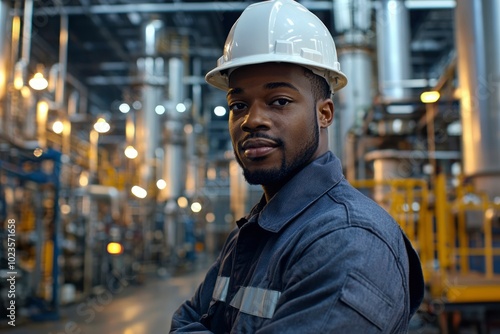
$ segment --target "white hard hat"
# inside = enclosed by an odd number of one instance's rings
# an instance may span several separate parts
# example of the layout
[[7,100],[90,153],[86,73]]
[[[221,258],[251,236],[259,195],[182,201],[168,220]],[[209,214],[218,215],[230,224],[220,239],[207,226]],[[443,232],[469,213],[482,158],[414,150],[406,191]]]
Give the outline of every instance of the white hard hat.
[[228,91],[228,73],[236,68],[247,65],[272,62],[283,62],[301,65],[327,80],[333,92],[339,90],[347,84],[347,78],[341,71],[333,38],[328,30],[319,18],[300,4],[292,0],[273,0],[256,3],[248,6],[233,26],[225,42],[223,54],[217,61],[217,67],[206,74],[205,80],[211,85],[224,91]]

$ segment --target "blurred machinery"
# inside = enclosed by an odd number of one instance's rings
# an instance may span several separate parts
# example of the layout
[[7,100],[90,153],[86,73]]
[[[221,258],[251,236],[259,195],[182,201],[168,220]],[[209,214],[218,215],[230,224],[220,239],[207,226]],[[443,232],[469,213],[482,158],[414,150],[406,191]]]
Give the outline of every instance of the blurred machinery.
[[[379,1],[377,12],[377,42],[379,95],[375,99],[376,103],[367,111],[363,122],[349,134],[347,162],[353,184],[380,203],[394,216],[420,253],[427,285],[429,289],[422,311],[423,322],[436,322],[443,333],[457,332],[460,323],[469,325],[473,332],[487,333],[498,325],[500,305],[500,195],[498,183],[500,179],[499,120],[499,34],[500,30],[495,18],[500,11],[497,3],[486,1],[458,1],[453,12],[456,24],[455,36],[456,50],[443,57],[440,76],[418,100],[418,90],[406,84],[412,76],[408,62],[408,39],[407,9],[399,1]],[[431,94],[437,95],[435,99],[428,99]],[[368,163],[373,167],[366,169]]]
[[[198,257],[214,257],[237,218],[245,214],[260,196],[260,188],[245,183],[234,158],[228,134],[224,95],[204,85],[203,75],[216,64],[227,32],[248,2],[165,2],[87,1],[0,1],[0,214],[1,220],[0,275],[5,275],[6,221],[16,220],[17,301],[27,319],[57,319],[59,306],[108,292],[117,293],[130,284],[140,284],[149,272],[164,276],[189,269]],[[420,253],[428,289],[427,298],[418,315],[421,323],[438,325],[443,332],[453,331],[453,317],[485,334],[494,325],[500,310],[500,120],[500,2],[485,0],[455,1],[393,0],[303,1],[330,27],[336,39],[342,71],[349,77],[349,85],[335,96],[336,116],[329,145],[342,160],[347,178],[359,189],[383,205],[394,216]]]

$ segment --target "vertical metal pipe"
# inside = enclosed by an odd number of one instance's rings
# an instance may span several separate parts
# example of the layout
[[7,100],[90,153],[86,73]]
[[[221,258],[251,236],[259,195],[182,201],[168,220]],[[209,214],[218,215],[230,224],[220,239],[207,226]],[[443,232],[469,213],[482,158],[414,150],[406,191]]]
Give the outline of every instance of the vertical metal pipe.
[[408,88],[402,87],[402,81],[412,77],[411,69],[409,19],[409,14],[403,0],[381,0],[377,12],[377,45],[378,63],[379,89],[384,99],[393,100],[403,99],[409,97],[410,92]]
[[158,116],[155,112],[155,107],[159,104],[161,92],[159,86],[154,84],[156,77],[156,73],[163,73],[163,63],[159,64],[153,57],[146,57],[145,61],[144,76],[145,82],[142,88],[142,108],[139,117],[141,117],[140,126],[138,123],[137,133],[139,142],[141,143],[141,180],[143,187],[147,187],[152,180],[154,175],[153,171],[155,164],[155,150],[159,144],[159,121]]
[[135,136],[134,113],[128,113],[126,117],[125,136],[126,134],[126,145],[128,146],[132,146],[134,142]]
[[175,106],[179,103],[184,101],[184,86],[183,82],[184,72],[184,68],[183,61],[179,58],[169,58],[168,67],[169,81],[168,92],[168,96],[171,107],[167,111],[168,113],[165,125],[165,149],[164,178],[167,182],[166,193],[166,198],[176,198],[182,195],[184,191],[185,181],[185,154],[184,150],[185,140],[183,115],[175,110]]
[[[200,157],[196,146],[197,142],[198,133],[197,129],[200,125],[200,120],[199,122],[202,94],[201,84],[192,84],[192,97],[191,116],[192,122],[187,128],[191,130],[189,134],[186,131],[187,141],[186,145],[187,149],[186,168],[187,174],[186,193],[190,193],[194,194],[196,190],[201,188],[200,182],[205,177],[199,174],[200,170]],[[192,75],[195,77],[202,77],[202,65],[200,57],[193,58]]]
[[42,206],[43,198],[41,190],[34,193],[34,198],[33,202],[35,215],[35,233],[36,237],[34,241],[35,255],[35,263],[33,272],[32,276],[31,291],[33,296],[38,296],[38,286],[42,279],[42,270],[41,266],[42,262],[43,246],[44,239],[43,226],[44,222],[43,221],[44,210]]
[[[19,15],[17,15],[12,18],[12,28],[11,35],[12,33],[11,48],[11,59],[10,57],[11,64],[15,64],[18,60],[19,54],[19,43],[21,31],[21,19]],[[11,72],[12,76],[14,73],[14,65]],[[2,4],[6,3],[8,1],[2,1]],[[17,4],[18,4],[19,7],[19,1]]]
[[372,8],[371,4],[371,0],[334,0],[334,9],[333,14],[335,25],[335,30],[340,33],[343,33],[355,30],[360,31],[368,31],[371,27],[371,12]]
[[[16,74],[22,78],[17,78],[17,80],[22,79],[24,80],[23,71],[24,73],[24,67],[22,63],[18,64],[19,48],[19,44],[21,32],[21,17],[17,15],[12,18],[11,47],[10,62],[3,63],[7,71],[7,65],[8,63],[11,67],[10,73],[6,73],[5,84],[10,76],[15,88],[16,84]],[[12,112],[15,104],[15,99],[10,98],[6,101],[4,110],[0,112],[0,129],[2,133],[10,137],[13,130],[12,122],[13,118]],[[7,53],[1,52],[2,58],[7,57]],[[6,5],[7,1],[2,1],[2,6]],[[20,7],[20,2],[16,2],[16,7]],[[7,18],[4,22],[7,24]],[[4,15],[8,15],[5,11]],[[6,6],[1,8],[6,9]],[[7,36],[3,34],[0,36]],[[5,95],[7,92],[5,89]]]
[[160,35],[164,27],[163,21],[158,20],[153,20],[149,22],[144,26],[144,33],[143,37],[144,45],[144,52],[146,56],[153,56],[157,55],[158,51],[158,44],[161,37]]
[[372,61],[370,52],[367,48],[359,47],[357,48],[349,48],[339,53],[339,61],[344,72],[349,78],[349,84],[342,90],[338,92],[340,108],[339,112],[340,128],[340,135],[342,159],[345,163],[349,158],[345,156],[346,152],[346,143],[349,131],[353,128],[358,120],[362,120],[365,111],[371,106],[373,93],[372,84]]
[[25,0],[24,11],[23,23],[22,46],[22,52],[21,57],[23,61],[26,65],[29,64],[30,59],[31,47],[32,20],[33,14],[33,0]]
[[472,178],[474,184],[478,190],[487,192],[490,196],[498,196],[500,192],[500,151],[498,147],[500,140],[500,70],[500,5],[499,1],[479,0],[477,1],[458,1],[455,12],[456,34],[457,53],[462,125],[463,168],[465,176]]
[[432,167],[432,171],[430,175],[430,180],[431,184],[435,184],[435,180],[438,166],[435,154],[436,150],[435,127],[434,120],[435,122],[434,116],[437,112],[436,110],[437,106],[433,103],[427,103],[426,106],[426,111],[427,135],[428,148],[429,160],[430,164]]
[[58,78],[56,87],[55,98],[58,109],[60,109],[64,106],[65,92],[65,87],[67,68],[67,62],[68,40],[68,18],[66,14],[61,14],[60,21],[59,51],[59,57]]
[[184,102],[185,96],[185,88],[183,83],[184,73],[184,65],[182,59],[175,57],[171,57],[168,62],[169,72],[169,77],[168,94],[169,99],[173,104],[174,106],[178,103]]
[[437,250],[439,265],[439,270],[444,271],[448,269],[450,264],[450,257],[449,253],[450,251],[449,228],[450,230],[448,213],[446,209],[448,206],[446,184],[446,177],[443,173],[436,176],[435,193],[436,222],[437,236]]
[[494,247],[493,236],[493,220],[495,216],[493,208],[490,208],[485,211],[484,224],[484,237],[485,253],[484,257],[485,265],[485,275],[487,279],[494,279],[494,258],[493,249],[496,248],[496,244]]
[[38,142],[40,147],[46,147],[46,130],[47,120],[49,109],[49,105],[47,101],[43,100],[37,103],[36,111],[37,133]]
[[[330,141],[333,152],[340,156],[345,168],[349,161],[354,161],[355,157],[349,157],[348,154],[355,152],[348,147],[348,142],[352,144],[352,140],[348,141],[348,134],[353,128],[358,120],[363,117],[364,110],[371,105],[373,93],[372,80],[373,80],[371,42],[366,33],[371,29],[371,19],[372,7],[369,0],[339,0],[334,3],[334,19],[336,32],[340,34],[336,40],[338,49],[339,61],[344,72],[349,77],[349,84],[342,90],[338,92],[338,99],[335,125],[336,129],[330,133]],[[354,178],[355,170],[351,169],[346,171]]]
[[67,113],[63,113],[66,103],[65,96],[66,91],[65,87],[66,83],[67,67],[68,39],[68,27],[69,23],[68,16],[64,14],[61,14],[60,21],[60,33],[59,56],[59,70],[58,83],[56,87],[55,98],[59,111],[59,115],[64,125],[62,136],[62,153],[66,155],[70,155],[71,143],[71,123],[69,120],[69,109]]
[[141,76],[143,84],[141,92],[142,104],[142,108],[137,112],[136,123],[136,144],[139,155],[140,179],[142,186],[148,188],[155,174],[154,169],[156,165],[155,151],[159,144],[159,135],[160,127],[158,117],[155,112],[155,108],[161,100],[162,94],[160,87],[160,80],[164,75],[164,63],[163,58],[158,57],[158,49],[160,42],[161,35],[164,25],[162,21],[158,20],[152,20],[143,26],[143,50],[145,57],[138,59],[137,64],[140,77]]
[[[184,115],[176,110],[177,103],[183,103],[185,99],[185,89],[183,81],[184,77],[184,63],[182,59],[178,57],[171,57],[168,62],[168,98],[170,106],[167,111],[167,120],[165,124],[164,173],[164,178],[167,183],[165,195],[168,201],[167,203],[171,203],[184,194],[186,182],[186,138],[184,130]],[[167,229],[173,236],[174,240],[170,239],[170,244],[174,257],[174,261],[181,260],[174,254],[179,254],[179,250],[184,248],[186,232],[185,218],[179,213],[177,205],[166,205],[172,209],[167,214],[165,218],[165,222]]]
[[196,191],[196,183],[197,177],[196,173],[197,171],[197,159],[195,154],[196,148],[196,139],[194,131],[194,126],[188,123],[184,125],[184,132],[186,140],[185,148],[186,154],[186,158],[184,159],[185,165],[186,180],[185,187],[185,192],[187,196],[191,196],[195,195]]
[[[144,111],[141,103],[141,108],[137,109],[136,101],[132,101],[135,102],[131,105],[136,109],[135,113],[136,117],[135,118],[135,136],[136,134],[135,142],[136,148],[138,152],[138,167],[142,162],[144,154],[144,149],[146,137],[144,119]],[[137,71],[138,73],[138,77],[142,80],[144,80],[145,62],[145,58],[139,58],[136,62]]]
[[78,91],[77,90],[73,90],[69,96],[68,101],[68,106],[67,108],[68,112],[68,117],[70,117],[78,113],[79,111],[80,95]]
[[98,144],[99,134],[96,130],[91,130],[89,134],[89,169],[91,181],[88,183],[95,183],[96,177],[97,179],[98,159]]
[[[93,249],[95,240],[93,227],[97,219],[98,218],[91,215],[91,211],[97,211],[97,205],[91,205],[90,197],[85,190],[81,197],[81,215],[84,220],[84,247],[83,280],[83,293],[85,297],[89,296],[91,292],[92,288],[93,266]],[[94,217],[96,220],[93,220]]]
[[22,103],[22,109],[24,112],[24,123],[22,126],[22,138],[26,141],[37,140],[37,125],[36,116],[37,112],[36,109],[36,105],[38,94],[32,94],[28,89],[29,95],[23,96]]
[[[377,157],[373,160],[374,180],[380,181],[394,179],[400,177],[398,172],[398,168],[400,163],[399,157],[384,157],[380,156],[382,157]],[[377,185],[374,190],[374,199],[379,202],[383,202],[385,197],[390,190],[389,186],[383,185]]]

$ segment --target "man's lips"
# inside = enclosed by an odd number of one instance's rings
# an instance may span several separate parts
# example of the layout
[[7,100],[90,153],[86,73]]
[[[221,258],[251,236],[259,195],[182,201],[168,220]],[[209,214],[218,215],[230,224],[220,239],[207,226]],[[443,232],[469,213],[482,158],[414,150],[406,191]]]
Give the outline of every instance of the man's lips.
[[274,141],[268,139],[260,138],[254,138],[252,139],[248,139],[243,142],[241,147],[246,158],[257,158],[262,157],[266,155],[275,148],[279,145]]

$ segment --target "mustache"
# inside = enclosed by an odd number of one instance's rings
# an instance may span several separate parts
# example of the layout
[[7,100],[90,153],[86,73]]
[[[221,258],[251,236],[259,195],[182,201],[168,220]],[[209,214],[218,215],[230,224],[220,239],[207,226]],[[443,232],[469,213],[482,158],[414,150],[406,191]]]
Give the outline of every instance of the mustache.
[[274,142],[278,145],[276,146],[283,146],[284,144],[282,140],[276,137],[273,137],[268,135],[264,133],[257,132],[255,133],[250,133],[243,138],[243,139],[238,142],[238,145],[239,149],[242,149],[242,143],[249,139],[258,139],[256,138],[266,139]]

